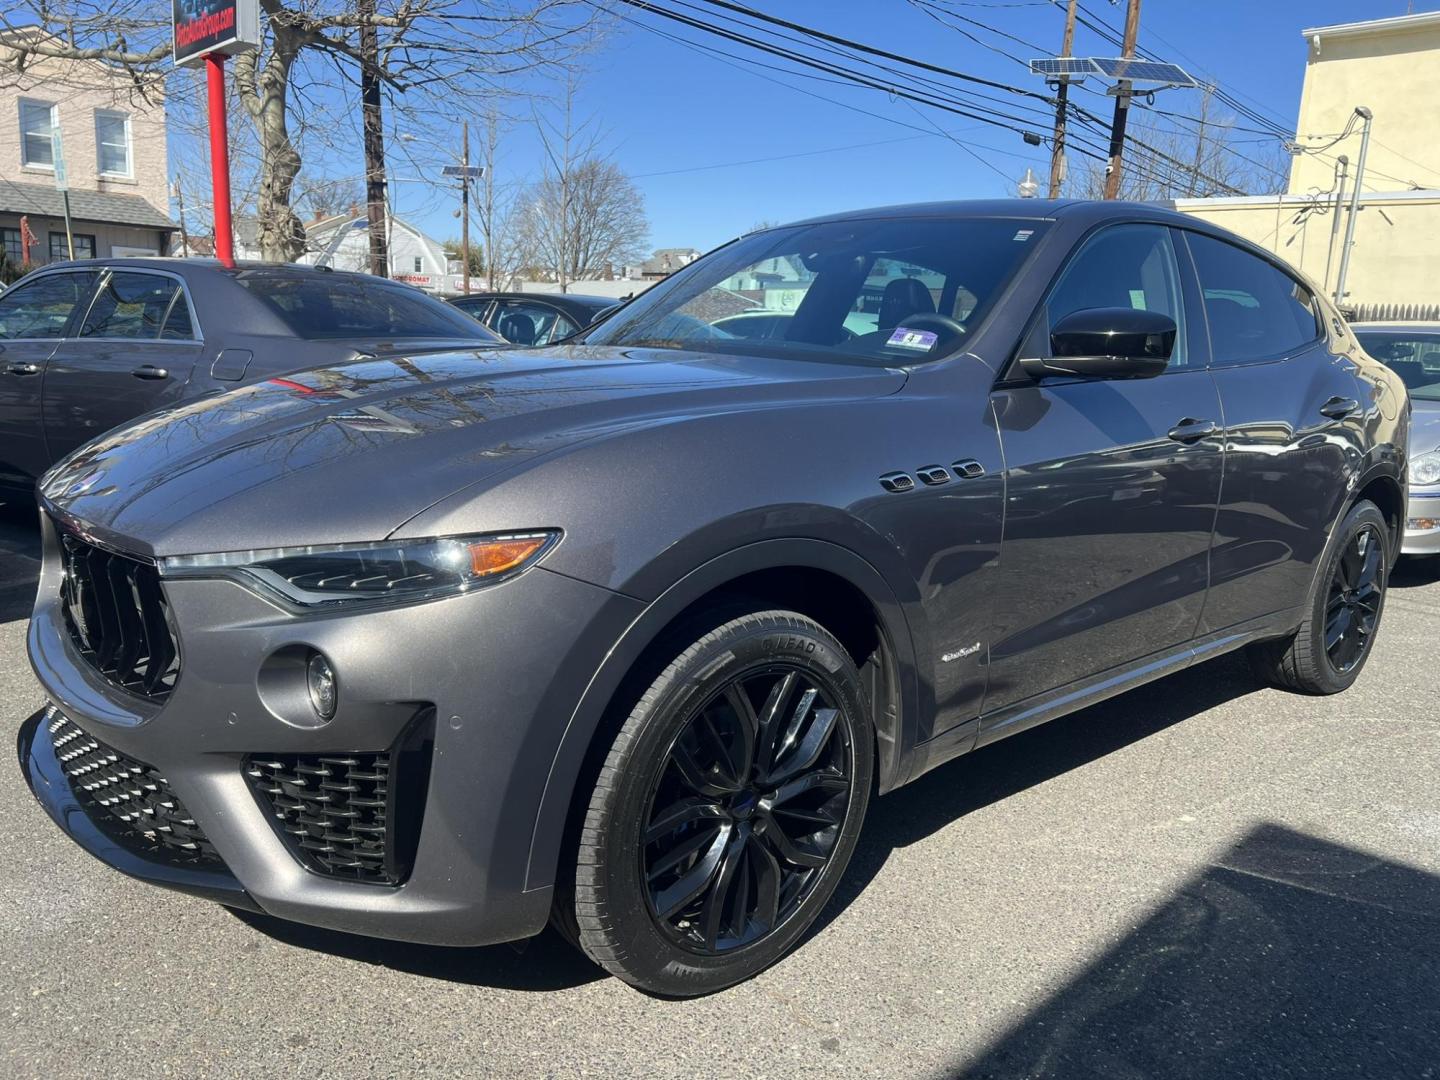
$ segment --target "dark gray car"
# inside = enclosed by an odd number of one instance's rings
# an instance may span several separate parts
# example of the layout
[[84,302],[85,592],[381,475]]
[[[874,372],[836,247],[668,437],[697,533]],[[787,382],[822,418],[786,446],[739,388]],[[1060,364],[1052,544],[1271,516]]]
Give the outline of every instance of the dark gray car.
[[134,258],[74,261],[30,274],[0,297],[0,488],[28,494],[40,474],[55,460],[101,433],[152,409],[289,371],[371,355],[405,355],[418,350],[493,344],[500,339],[439,301],[406,286],[367,276],[298,266],[244,265],[229,271],[214,261]]
[[[1142,205],[1029,202],[930,205],[867,211],[750,234],[690,265],[566,347],[337,364],[156,414],[72,454],[43,481],[45,559],[28,649],[51,704],[22,728],[19,757],[33,791],[68,835],[113,866],[149,881],[280,917],[362,934],[458,945],[526,938],[553,921],[605,969],[647,990],[686,996],[751,976],[799,941],[843,876],[869,802],[964,752],[1242,646],[1267,680],[1304,692],[1337,693],[1357,679],[1374,642],[1405,506],[1408,406],[1400,379],[1363,353],[1333,307],[1274,257],[1199,221]],[[740,339],[715,324],[757,309],[785,315],[784,333]]]

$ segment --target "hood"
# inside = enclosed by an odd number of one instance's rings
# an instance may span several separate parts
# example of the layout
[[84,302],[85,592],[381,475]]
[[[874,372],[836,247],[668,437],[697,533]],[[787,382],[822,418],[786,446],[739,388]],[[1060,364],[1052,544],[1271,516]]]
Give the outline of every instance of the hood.
[[[49,506],[81,522],[99,539],[126,549],[160,555],[383,539],[404,521],[462,488],[477,485],[567,447],[643,425],[671,422],[689,415],[768,407],[829,398],[882,396],[903,387],[905,374],[891,369],[678,352],[573,346],[538,350],[472,350],[397,358],[367,358],[279,377],[145,416],[82,447],[56,465],[40,484]],[[596,479],[622,486],[623,476]]]
[[1410,439],[1410,450],[1412,458],[1440,450],[1440,401],[1416,398],[1411,396],[1412,412]]

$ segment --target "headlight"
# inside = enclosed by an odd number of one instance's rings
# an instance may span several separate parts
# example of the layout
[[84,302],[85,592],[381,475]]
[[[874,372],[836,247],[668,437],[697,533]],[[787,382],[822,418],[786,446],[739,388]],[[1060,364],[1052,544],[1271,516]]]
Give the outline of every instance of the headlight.
[[509,578],[538,561],[558,540],[559,532],[548,530],[527,533],[277,548],[162,558],[159,565],[162,577],[228,577],[306,609],[363,603],[408,603],[464,591]]
[[1432,452],[1415,458],[1410,462],[1410,478],[1412,483],[1421,486],[1440,483],[1440,450]]

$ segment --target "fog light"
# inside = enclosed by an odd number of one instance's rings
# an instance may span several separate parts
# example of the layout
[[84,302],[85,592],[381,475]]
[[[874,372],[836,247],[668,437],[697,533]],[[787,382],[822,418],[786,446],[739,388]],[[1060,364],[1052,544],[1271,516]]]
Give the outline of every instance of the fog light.
[[311,705],[322,722],[328,722],[335,714],[338,694],[336,679],[330,664],[323,654],[314,651],[307,664],[307,682]]
[[1434,518],[1416,518],[1407,520],[1407,531],[1414,532],[1424,532],[1433,531],[1440,527],[1440,519]]

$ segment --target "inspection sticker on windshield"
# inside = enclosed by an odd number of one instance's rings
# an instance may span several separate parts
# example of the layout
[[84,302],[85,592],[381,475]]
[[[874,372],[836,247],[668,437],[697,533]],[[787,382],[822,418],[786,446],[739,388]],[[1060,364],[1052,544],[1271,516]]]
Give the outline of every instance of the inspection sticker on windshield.
[[1031,229],[1019,229],[1012,239],[1017,242],[1026,242],[1033,235],[1035,230]]
[[934,347],[938,339],[937,333],[927,331],[911,329],[898,325],[887,341],[887,345],[891,346],[919,351],[927,351]]

